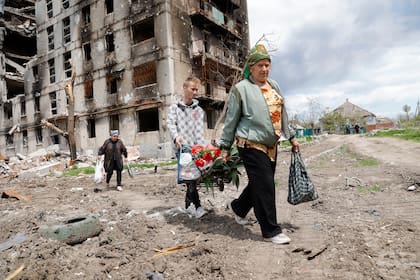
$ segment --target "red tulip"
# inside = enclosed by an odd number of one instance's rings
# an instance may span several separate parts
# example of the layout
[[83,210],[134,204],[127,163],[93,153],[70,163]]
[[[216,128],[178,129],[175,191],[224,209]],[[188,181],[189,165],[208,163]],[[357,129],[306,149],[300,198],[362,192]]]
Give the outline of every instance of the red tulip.
[[208,162],[212,161],[213,160],[213,156],[212,156],[211,152],[205,152],[204,156],[203,157],[204,160]]
[[206,164],[205,160],[202,159],[202,158],[198,158],[200,159],[195,160],[195,165],[198,167],[204,167],[205,163]]

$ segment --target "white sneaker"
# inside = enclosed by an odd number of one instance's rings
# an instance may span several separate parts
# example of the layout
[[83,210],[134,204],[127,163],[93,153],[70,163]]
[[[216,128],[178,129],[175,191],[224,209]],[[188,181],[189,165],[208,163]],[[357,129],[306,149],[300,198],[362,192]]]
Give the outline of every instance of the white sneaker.
[[185,209],[185,212],[190,215],[195,216],[196,216],[196,210],[194,205],[190,205],[189,207]]
[[245,218],[243,218],[237,215],[233,210],[232,205],[231,207],[231,202],[229,202],[227,206],[227,207],[231,212],[234,216],[236,222],[241,225],[245,225],[249,224],[249,221]]
[[280,244],[285,244],[290,243],[291,239],[289,237],[282,233],[279,234],[273,237],[269,238],[264,238],[264,241],[273,242],[271,243]]
[[118,186],[116,187],[117,191],[122,191],[123,190],[121,186]]
[[202,207],[198,207],[196,210],[196,215],[194,216],[198,219],[202,217],[208,213],[208,211],[207,211],[203,208]]

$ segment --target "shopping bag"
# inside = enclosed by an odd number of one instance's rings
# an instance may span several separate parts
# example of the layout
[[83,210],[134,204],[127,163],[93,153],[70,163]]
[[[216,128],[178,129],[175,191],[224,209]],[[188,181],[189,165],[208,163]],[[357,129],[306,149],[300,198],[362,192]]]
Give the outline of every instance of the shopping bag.
[[105,181],[106,174],[105,171],[102,160],[97,160],[95,168],[94,181],[98,184],[104,181]]
[[201,176],[201,172],[200,171],[195,164],[191,152],[191,148],[187,146],[183,145],[182,144],[178,153],[178,184],[185,183],[185,182],[198,180]]
[[288,193],[287,201],[292,205],[296,205],[305,202],[316,200],[319,197],[312,182],[307,172],[299,151],[292,151],[291,158],[291,162],[289,170]]

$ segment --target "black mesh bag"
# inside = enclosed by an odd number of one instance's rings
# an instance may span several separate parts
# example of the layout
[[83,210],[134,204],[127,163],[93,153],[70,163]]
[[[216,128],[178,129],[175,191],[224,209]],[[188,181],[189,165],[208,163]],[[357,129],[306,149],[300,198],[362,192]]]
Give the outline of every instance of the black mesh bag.
[[291,162],[289,172],[288,191],[288,195],[287,200],[290,204],[295,205],[305,202],[316,200],[319,197],[310,178],[307,172],[299,151],[292,151],[291,158]]

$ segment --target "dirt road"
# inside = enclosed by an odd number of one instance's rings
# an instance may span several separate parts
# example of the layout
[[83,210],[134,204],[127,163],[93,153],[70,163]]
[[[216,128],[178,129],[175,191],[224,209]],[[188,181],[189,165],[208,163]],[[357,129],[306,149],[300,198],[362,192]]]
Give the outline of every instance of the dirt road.
[[[24,264],[23,270],[16,279],[148,279],[147,275],[164,279],[376,279],[420,279],[420,164],[416,157],[420,151],[420,143],[351,135],[326,137],[302,146],[301,153],[321,198],[316,202],[294,206],[287,204],[287,181],[290,152],[285,150],[279,153],[276,178],[278,221],[292,240],[289,245],[275,245],[262,241],[258,223],[247,226],[239,226],[225,208],[226,202],[239,195],[241,188],[246,185],[246,176],[241,176],[241,187],[226,186],[223,192],[215,190],[214,195],[201,188],[202,204],[211,212],[199,221],[182,212],[184,194],[182,186],[176,184],[174,168],[159,169],[156,174],[151,170],[139,170],[133,179],[125,172],[123,176],[124,191],[105,190],[94,192],[93,176],[84,175],[76,178],[49,177],[1,181],[0,190],[13,189],[24,195],[32,195],[32,201],[20,201],[8,198],[0,198],[0,278],[4,278]],[[91,213],[98,217],[103,229],[99,235],[76,245],[68,245],[59,241],[41,237],[39,228],[45,225],[60,224],[60,219],[82,213]],[[19,232],[25,237],[22,243],[16,242],[10,248],[2,249],[5,242],[14,238]],[[160,255],[158,250],[178,245],[189,245],[184,248]],[[361,164],[368,159],[378,159],[378,164],[369,165]],[[418,188],[414,191],[406,191],[411,184]],[[249,218],[256,221],[251,212]]]

